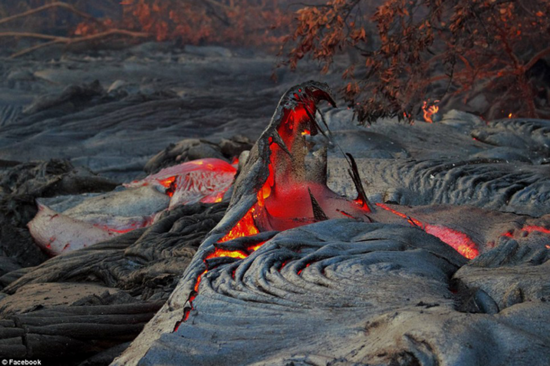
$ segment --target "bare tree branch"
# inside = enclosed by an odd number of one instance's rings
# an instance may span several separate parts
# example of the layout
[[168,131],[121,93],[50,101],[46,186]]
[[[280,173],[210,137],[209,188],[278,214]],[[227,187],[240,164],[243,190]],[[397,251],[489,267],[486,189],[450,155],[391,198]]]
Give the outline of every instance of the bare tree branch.
[[550,54],[550,47],[539,52],[534,56],[531,59],[524,67],[525,70],[528,70],[534,66],[536,62],[542,58],[543,58]]
[[73,6],[69,4],[62,2],[54,2],[31,10],[1,19],[0,20],[0,24],[6,23],[20,18],[29,16],[42,11],[52,8],[64,8],[71,12],[91,21],[99,23],[101,22],[89,14],[88,14],[77,9]]
[[49,42],[41,43],[37,45],[33,46],[17,52],[11,55],[10,54],[10,58],[16,58],[23,55],[30,53],[38,49],[43,48],[57,44],[61,43],[63,43],[58,40],[54,40]]
[[34,38],[48,40],[54,40],[60,42],[65,42],[67,43],[72,39],[68,37],[54,36],[40,33],[24,32],[14,32],[10,31],[8,32],[0,32],[0,37],[5,37],[28,38]]
[[71,38],[67,37],[60,37],[31,33],[9,32],[0,33],[0,36],[24,36],[51,40],[51,41],[30,47],[13,54],[9,57],[15,58],[39,49],[56,44],[62,44],[71,45],[83,42],[87,42],[102,39],[114,35],[127,36],[137,38],[148,38],[151,36],[147,33],[141,32],[136,32],[120,29],[111,29],[104,32],[80,37],[75,37]]

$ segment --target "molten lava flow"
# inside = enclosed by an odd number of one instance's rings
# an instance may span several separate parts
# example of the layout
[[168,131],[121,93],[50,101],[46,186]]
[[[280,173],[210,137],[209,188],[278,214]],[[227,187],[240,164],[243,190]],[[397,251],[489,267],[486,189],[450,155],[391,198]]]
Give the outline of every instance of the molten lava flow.
[[218,242],[222,243],[236,238],[244,237],[258,234],[260,232],[255,225],[253,216],[252,215],[254,211],[254,207],[252,207],[236,225],[221,239]]
[[[364,199],[359,197],[352,202],[355,202],[362,210],[363,208],[366,212],[370,212],[371,211],[367,203]],[[342,211],[339,211],[343,214],[347,216],[351,216],[352,218],[354,217]]]
[[297,273],[298,275],[302,275],[301,274],[303,270],[311,265],[311,263],[307,263],[305,267],[300,269]]
[[[208,272],[208,270],[204,270],[197,278],[197,280],[195,284],[194,289],[195,293],[198,293],[198,290],[201,282],[202,276]],[[193,296],[192,294],[191,296]]]
[[[525,226],[518,230],[520,233],[523,232],[530,233],[537,232],[545,234],[550,234],[550,229],[546,228],[542,226],[534,225],[527,225],[529,226]],[[510,237],[510,238],[514,237],[514,230],[510,230],[500,235],[503,236]]]
[[227,257],[242,259],[246,258],[248,256],[247,254],[237,250],[238,251],[232,251],[220,249],[215,249],[215,251],[207,256],[206,260],[214,258]]
[[248,248],[247,249],[249,252],[250,253],[254,252],[264,245],[265,243],[265,241],[264,241],[262,242],[261,242],[255,245]]
[[198,202],[209,203],[221,202],[225,193],[229,188],[232,183],[237,170],[236,167],[222,160],[213,158],[206,158],[184,163],[163,169],[154,175],[151,175],[140,181],[135,181],[123,185],[129,188],[144,186],[150,184],[160,186],[165,188],[165,193],[172,198],[170,202],[170,208],[180,205]]
[[478,256],[479,252],[477,249],[477,245],[465,234],[456,230],[441,226],[431,225],[427,224],[424,229],[427,233],[437,237],[442,241],[455,249],[459,253],[463,256],[468,259],[472,259]]
[[396,215],[405,219],[412,225],[414,226],[418,226],[419,228],[424,229],[425,228],[423,223],[407,215],[397,211],[381,203],[376,203],[377,206]]
[[176,177],[177,176],[172,176],[167,178],[157,181],[160,183],[158,184],[160,184],[166,188],[170,187],[171,184],[175,181]]
[[176,188],[176,184],[175,181],[177,177],[178,176],[172,176],[167,178],[159,180],[158,183],[162,186],[166,188],[165,193],[167,196],[172,197]]
[[[315,119],[317,95],[312,93],[323,93],[323,98],[333,104],[332,98],[322,90],[304,91],[297,89],[299,93],[294,93],[285,103],[281,102],[282,108],[281,114],[277,113],[276,130],[269,128],[266,132],[265,141],[269,145],[257,144],[260,153],[257,157],[262,168],[268,170],[266,175],[250,177],[252,185],[260,188],[254,192],[256,200],[244,215],[216,243],[223,243],[234,239],[256,235],[261,231],[286,230],[328,218],[326,211],[334,217],[339,212],[354,218],[361,218],[365,212],[371,212],[365,199],[351,202],[337,195],[328,188],[322,179],[310,178],[320,176],[326,166],[315,161],[311,164],[305,164],[308,152],[305,136],[319,134],[320,128]],[[254,243],[242,250],[215,249],[203,258],[206,268],[222,263],[211,259],[227,257],[238,259],[244,259],[264,245],[263,241]],[[196,280],[194,288],[188,299],[193,310],[192,303],[198,293],[203,272]],[[177,197],[181,185],[180,180],[176,179],[177,189],[173,199]],[[185,312],[180,323],[188,320],[189,312]],[[205,168],[211,168],[211,163],[204,161]],[[286,260],[280,267],[283,268],[287,264]],[[234,278],[235,268],[230,275]],[[175,331],[180,326],[176,323]],[[266,178],[263,182],[257,179]],[[309,267],[309,262],[304,268]]]
[[529,225],[529,226],[522,228],[522,231],[525,231],[529,233],[536,232],[538,232],[546,234],[550,234],[550,229],[545,228],[545,227],[533,225]]
[[206,269],[200,274],[199,274],[195,283],[193,291],[190,295],[188,299],[189,306],[186,306],[183,311],[184,313],[182,319],[182,320],[176,322],[175,326],[174,327],[173,332],[177,332],[177,331],[181,325],[183,323],[187,321],[190,315],[191,310],[193,310],[194,306],[193,302],[195,299],[198,293],[199,288],[203,275],[204,275],[209,271]]
[[376,205],[381,208],[407,220],[410,224],[418,227],[425,231],[425,232],[438,238],[445,243],[450,246],[467,259],[474,259],[479,253],[476,243],[464,233],[447,227],[423,223],[407,215],[397,211],[381,203],[377,203]]
[[428,106],[428,105],[427,101],[424,101],[422,106],[423,114],[425,121],[429,123],[433,123],[432,116],[438,112],[439,111],[439,107],[435,104],[439,102],[439,100],[437,100],[433,102],[435,103],[433,104]]

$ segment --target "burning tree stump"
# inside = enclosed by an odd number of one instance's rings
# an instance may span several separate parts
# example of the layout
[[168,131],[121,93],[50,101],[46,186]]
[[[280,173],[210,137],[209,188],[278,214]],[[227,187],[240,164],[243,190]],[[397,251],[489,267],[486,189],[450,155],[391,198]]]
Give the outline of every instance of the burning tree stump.
[[252,149],[249,157],[236,182],[230,205],[223,219],[206,237],[169,300],[124,354],[115,361],[115,365],[177,364],[194,365],[237,364],[390,364],[394,365],[477,364],[495,365],[521,363],[543,365],[550,356],[549,325],[550,307],[546,304],[548,280],[543,278],[549,258],[548,239],[527,238],[521,232],[547,234],[548,217],[534,219],[467,207],[410,207],[369,203],[363,191],[353,159],[347,160],[358,195],[358,199],[346,199],[331,191],[326,184],[326,155],[329,131],[318,122],[317,105],[321,100],[332,101],[326,85],[310,82],[291,88],[282,98],[269,125]]

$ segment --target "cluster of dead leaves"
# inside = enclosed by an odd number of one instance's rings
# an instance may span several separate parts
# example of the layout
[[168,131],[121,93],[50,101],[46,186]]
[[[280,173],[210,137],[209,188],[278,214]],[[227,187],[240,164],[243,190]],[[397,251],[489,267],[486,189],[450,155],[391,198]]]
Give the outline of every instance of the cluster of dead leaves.
[[491,104],[504,106],[492,108],[488,118],[500,117],[512,112],[516,115],[536,117],[540,115],[540,106],[536,100],[537,86],[529,76],[529,69],[550,54],[550,0],[529,0],[509,1],[487,0],[386,0],[377,6],[371,0],[328,0],[314,6],[305,6],[297,11],[295,25],[280,54],[284,55],[283,63],[295,69],[300,61],[306,57],[318,60],[324,73],[329,70],[337,55],[349,53],[351,62],[342,74],[346,84],[342,90],[345,98],[357,113],[360,121],[373,120],[381,116],[415,117],[421,114],[422,101],[429,99],[447,100],[460,97],[465,105],[482,91]]
[[[176,39],[185,44],[230,44],[242,46],[254,46],[277,45],[281,43],[283,37],[289,30],[291,14],[281,10],[277,0],[246,0],[242,1],[226,0],[206,0],[202,1],[184,0],[122,0],[120,3],[123,8],[123,20],[116,27],[143,32],[147,32],[158,41],[172,40]],[[89,23],[81,23],[77,29],[78,34],[92,34],[97,31],[97,26]]]

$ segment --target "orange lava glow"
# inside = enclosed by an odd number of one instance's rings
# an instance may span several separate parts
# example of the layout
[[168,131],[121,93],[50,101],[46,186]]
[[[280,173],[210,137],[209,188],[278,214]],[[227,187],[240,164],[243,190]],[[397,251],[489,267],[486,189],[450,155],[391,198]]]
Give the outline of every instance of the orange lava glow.
[[[362,198],[358,198],[353,201],[356,203],[356,204],[367,212],[369,212],[371,211],[369,207],[368,206],[367,202],[365,202]],[[344,211],[340,211],[340,213],[344,214],[344,215],[352,217],[351,215],[344,213],[342,212]]]
[[417,226],[423,229],[425,225],[421,222],[407,215],[397,211],[381,203],[376,203],[377,206],[396,215],[405,219],[412,225]]
[[303,270],[311,265],[311,263],[307,263],[305,267],[301,269],[297,272],[298,275],[302,275],[301,274]]
[[254,207],[252,207],[236,225],[221,239],[217,242],[222,243],[237,238],[255,235],[259,233],[259,231],[255,225],[253,216],[252,215],[254,211]]
[[244,253],[240,251],[232,251],[220,249],[215,249],[215,251],[207,256],[206,260],[214,258],[227,257],[243,259],[247,257],[247,254]]
[[176,177],[177,176],[172,176],[161,180],[159,180],[159,184],[160,184],[166,188],[167,188],[165,192],[169,197],[172,197],[175,189],[174,184]]
[[[546,228],[542,226],[534,225],[527,225],[529,226],[525,226],[518,230],[518,232],[525,232],[530,233],[537,232],[545,234],[550,234],[550,229]],[[510,237],[510,238],[514,237],[515,232],[514,230],[510,230],[500,235],[503,236]]]
[[546,234],[550,234],[550,229],[545,228],[545,227],[533,225],[532,225],[522,228],[522,231],[525,231],[529,233],[536,232],[544,233]]
[[202,276],[208,272],[208,270],[204,270],[197,278],[197,280],[194,287],[194,290],[197,294],[201,282]]
[[247,249],[250,253],[254,252],[260,248],[261,247],[262,247],[265,242],[266,241],[262,242],[248,248]]
[[432,116],[438,112],[439,111],[439,107],[435,104],[439,102],[439,100],[435,100],[433,105],[428,105],[427,101],[424,101],[422,106],[423,114],[425,121],[429,123],[433,123]]
[[445,243],[450,246],[467,259],[472,259],[478,256],[479,252],[476,243],[464,233],[447,227],[423,223],[407,215],[397,211],[381,203],[376,203],[377,206],[394,214],[407,220],[410,224],[418,227],[425,231],[425,232],[438,238]]
[[477,249],[477,245],[465,234],[459,231],[451,229],[447,227],[426,224],[424,229],[427,233],[437,237],[442,241],[454,248],[455,250],[463,256],[468,259],[472,259],[478,256],[479,252]]

